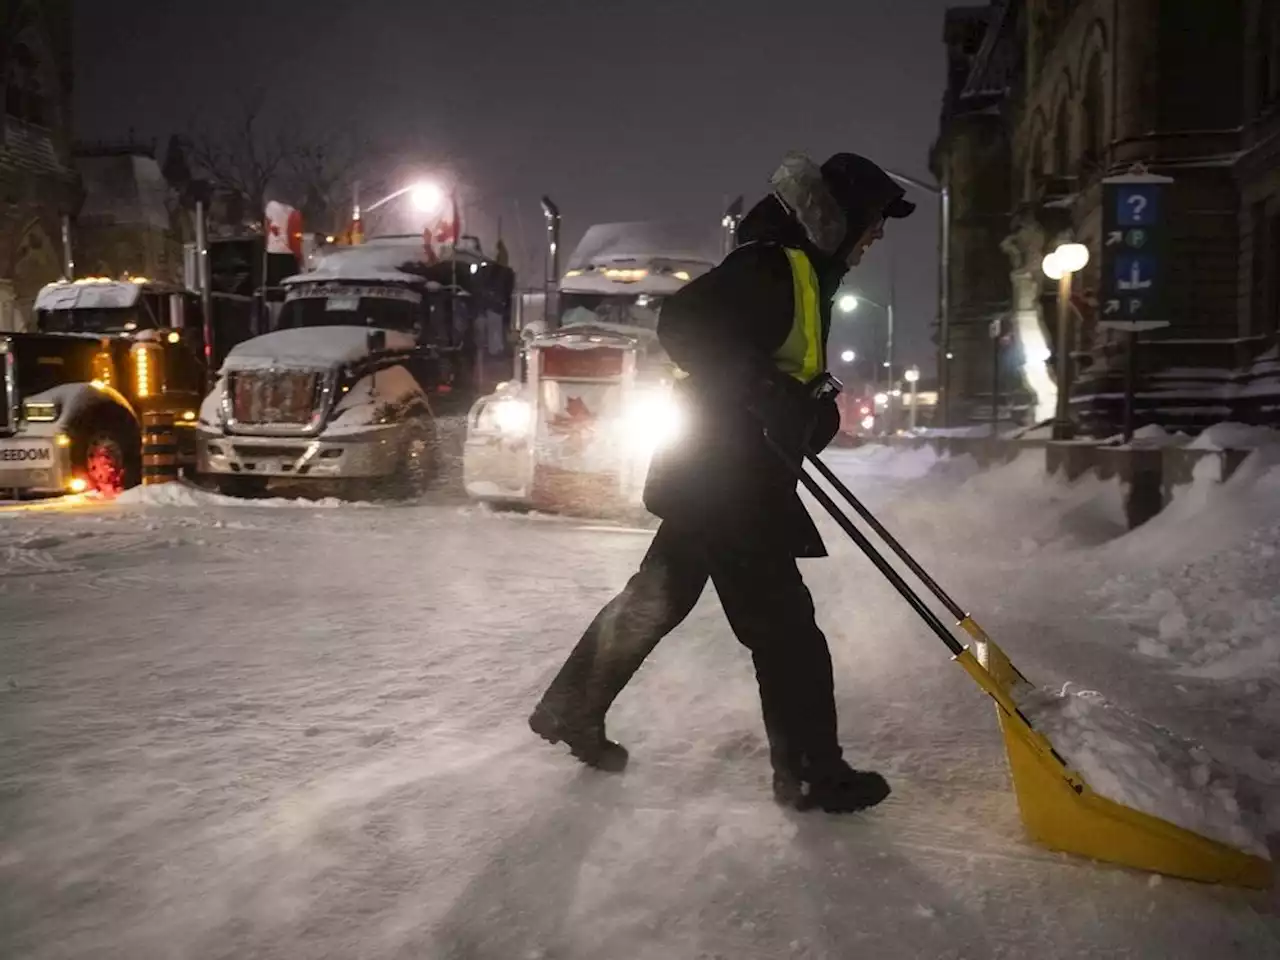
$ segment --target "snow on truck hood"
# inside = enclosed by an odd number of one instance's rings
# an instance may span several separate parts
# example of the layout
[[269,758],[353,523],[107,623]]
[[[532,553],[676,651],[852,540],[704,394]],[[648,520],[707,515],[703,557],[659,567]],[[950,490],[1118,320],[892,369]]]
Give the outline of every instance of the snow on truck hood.
[[[288,329],[265,334],[239,344],[230,350],[222,366],[222,373],[253,369],[276,368],[317,369],[359,360],[369,355],[367,336],[370,328],[349,326]],[[388,349],[410,349],[416,343],[412,334],[396,331],[385,331]]]

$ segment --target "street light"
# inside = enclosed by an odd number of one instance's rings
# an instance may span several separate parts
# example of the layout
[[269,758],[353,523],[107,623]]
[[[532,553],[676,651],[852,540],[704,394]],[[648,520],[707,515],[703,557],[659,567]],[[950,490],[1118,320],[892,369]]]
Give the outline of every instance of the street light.
[[1045,257],[1042,263],[1042,270],[1049,279],[1057,280],[1059,284],[1057,307],[1057,395],[1056,412],[1052,433],[1053,439],[1060,440],[1070,439],[1073,432],[1069,415],[1069,366],[1068,362],[1069,316],[1073,274],[1083,269],[1089,262],[1089,250],[1085,245],[1076,243],[1062,244]]
[[423,213],[433,213],[441,207],[444,199],[443,189],[437,184],[430,181],[413,185],[410,190],[411,202],[416,210]]
[[905,371],[904,377],[910,386],[909,417],[909,428],[913,433],[917,427],[917,385],[920,378],[919,368],[914,366]]
[[855,362],[856,358],[856,352],[851,349],[846,349],[840,354],[841,361],[847,364],[851,364]]
[[882,363],[882,367],[888,370],[886,377],[888,382],[892,383],[892,351],[894,335],[894,310],[892,302],[887,306],[869,298],[849,293],[841,295],[836,302],[837,308],[844,313],[854,313],[864,302],[885,312],[887,319],[887,344],[888,358]]
[[[950,270],[951,196],[948,184],[931,184],[892,170],[885,170],[891,178],[904,185],[932,194],[939,199],[940,235],[939,279],[940,347],[947,360],[952,360],[950,336],[950,301],[949,292]],[[945,427],[949,426],[950,393],[950,365],[944,363],[940,372],[939,392],[941,425]]]
[[363,212],[372,212],[385,204],[406,194],[411,194],[411,201],[416,209],[422,212],[432,212],[438,208],[443,199],[443,190],[438,184],[427,181],[422,181],[410,184],[385,196],[379,200],[365,208]]

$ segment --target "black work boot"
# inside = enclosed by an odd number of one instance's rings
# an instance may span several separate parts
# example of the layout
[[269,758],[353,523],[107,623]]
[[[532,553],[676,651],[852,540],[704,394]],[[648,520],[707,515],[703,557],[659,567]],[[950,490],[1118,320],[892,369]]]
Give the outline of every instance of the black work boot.
[[773,780],[774,796],[778,803],[802,811],[817,809],[832,813],[846,813],[855,812],[875,806],[891,795],[890,787],[883,777],[876,772],[855,770],[841,759],[815,768],[806,766],[798,771],[791,769],[775,769]]
[[563,743],[568,746],[572,755],[586,765],[607,772],[621,772],[627,764],[629,755],[625,747],[607,738],[603,722],[591,722],[566,711],[561,714],[541,701],[529,717],[529,727],[539,736],[553,744]]

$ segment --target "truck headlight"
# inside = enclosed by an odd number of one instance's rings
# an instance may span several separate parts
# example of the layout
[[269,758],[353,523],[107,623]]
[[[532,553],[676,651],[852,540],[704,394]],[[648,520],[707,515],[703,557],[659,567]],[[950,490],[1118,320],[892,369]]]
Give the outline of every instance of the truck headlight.
[[687,427],[686,416],[675,395],[668,390],[640,393],[635,396],[627,411],[624,422],[629,442],[638,450],[651,451],[670,446],[681,439]]
[[493,402],[491,414],[494,423],[502,433],[510,435],[519,436],[526,434],[530,428],[532,417],[532,410],[530,405],[527,401],[515,398],[504,398]]
[[22,410],[24,419],[29,422],[52,422],[57,420],[60,413],[59,404],[55,402],[33,401],[23,401]]

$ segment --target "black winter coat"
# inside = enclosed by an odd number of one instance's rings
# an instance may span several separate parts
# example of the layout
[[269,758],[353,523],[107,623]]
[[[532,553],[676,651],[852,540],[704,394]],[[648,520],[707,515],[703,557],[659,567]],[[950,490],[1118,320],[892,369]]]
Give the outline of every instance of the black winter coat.
[[[788,336],[794,315],[792,272],[783,247],[804,249],[816,271],[820,287],[819,304],[824,342],[830,331],[831,303],[848,267],[818,251],[771,197],[757,206],[742,224],[738,238],[744,242],[719,265],[666,300],[659,315],[658,339],[673,361],[690,376],[676,385],[688,422],[681,441],[655,457],[646,482],[645,504],[654,515],[713,537],[769,546],[797,557],[825,557],[824,543],[797,493],[797,479],[765,442],[760,422],[747,409],[764,376],[777,371],[771,357]],[[814,453],[824,449],[838,430],[838,413],[834,400],[823,403],[818,428],[812,442]]]

